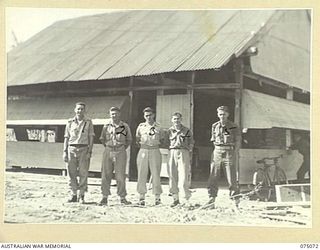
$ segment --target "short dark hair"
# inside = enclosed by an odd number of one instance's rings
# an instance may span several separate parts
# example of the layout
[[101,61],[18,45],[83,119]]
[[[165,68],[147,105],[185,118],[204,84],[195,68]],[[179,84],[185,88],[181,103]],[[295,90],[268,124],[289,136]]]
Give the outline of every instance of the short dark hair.
[[180,118],[182,118],[182,114],[179,112],[175,112],[171,115],[173,116],[171,117],[176,116]]
[[114,111],[120,112],[120,108],[116,107],[111,107],[109,110],[109,112]]
[[154,114],[155,113],[154,109],[153,109],[150,107],[146,107],[143,111],[143,113],[148,112],[152,112]]
[[86,106],[87,105],[83,102],[77,102],[75,105],[75,106],[80,105],[84,106],[85,108]]
[[217,108],[217,112],[220,111],[224,111],[229,113],[229,109],[228,106],[221,106]]

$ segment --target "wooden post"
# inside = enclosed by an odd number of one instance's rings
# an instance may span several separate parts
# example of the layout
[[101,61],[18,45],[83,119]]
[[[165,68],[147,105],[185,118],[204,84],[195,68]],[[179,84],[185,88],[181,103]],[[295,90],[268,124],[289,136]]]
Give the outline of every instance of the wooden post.
[[187,92],[190,96],[190,128],[192,132],[193,130],[194,113],[194,88],[196,73],[197,72],[193,71],[191,77],[191,89],[188,89]]
[[[290,129],[286,129],[285,134],[286,132],[286,147],[287,147],[291,146],[292,142],[292,131]],[[286,94],[286,99],[291,100],[293,100],[293,88],[288,88]]]
[[128,121],[130,125],[132,122],[133,105],[133,89],[132,91],[133,87],[134,79],[133,77],[130,77],[129,88],[130,89],[129,94],[129,100],[130,98],[129,105],[130,105],[129,108],[129,119]]
[[[131,129],[132,130],[133,114],[133,90],[134,77],[130,77],[129,88],[130,90],[128,94],[129,94],[129,115],[128,122],[129,126]],[[126,173],[128,173],[127,179],[131,180],[130,179],[131,176],[132,178],[132,174],[133,170],[129,167],[135,165],[130,163],[133,161],[131,159],[135,158],[133,151],[134,153],[134,151],[132,146],[130,146],[128,155],[127,155],[129,159],[127,159]],[[130,132],[134,133],[133,132],[133,131]]]
[[[187,91],[187,93],[190,97],[190,121],[189,119],[190,126],[189,124],[190,128],[194,135],[194,127],[193,129],[194,123],[194,88],[196,73],[195,71],[192,71],[191,76],[191,89],[190,87]],[[193,151],[190,156],[190,162],[191,166],[190,171],[188,178],[190,185],[191,185],[192,180],[193,156]],[[198,167],[196,166],[195,166],[196,168]]]
[[239,83],[239,88],[235,90],[235,103],[234,118],[234,122],[238,125],[239,129],[239,132],[236,139],[235,152],[235,161],[237,172],[237,182],[239,186],[240,172],[240,150],[242,142],[242,134],[241,136],[242,131],[241,114],[241,103],[243,84],[243,60],[242,58],[238,58],[235,62],[235,77],[236,83]]

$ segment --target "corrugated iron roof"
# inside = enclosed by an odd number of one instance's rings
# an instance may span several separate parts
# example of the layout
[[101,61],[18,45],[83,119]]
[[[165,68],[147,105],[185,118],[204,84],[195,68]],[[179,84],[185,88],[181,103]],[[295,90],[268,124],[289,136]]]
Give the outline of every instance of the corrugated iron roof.
[[310,91],[310,50],[311,28],[310,21],[307,15],[307,10],[292,10],[284,12],[280,12],[273,16],[266,28],[268,30],[268,35],[262,40],[257,42],[256,46],[257,46],[259,52],[257,56],[252,57],[251,62],[252,71],[257,74],[262,75],[301,89]]
[[137,11],[124,11],[117,13],[109,13],[60,21],[47,28],[8,53],[8,86],[52,82],[88,80],[105,79],[149,75],[159,73],[222,68],[234,55],[247,46],[252,37],[259,32],[262,24],[266,23],[275,11],[271,10],[209,10],[179,11],[139,10]]

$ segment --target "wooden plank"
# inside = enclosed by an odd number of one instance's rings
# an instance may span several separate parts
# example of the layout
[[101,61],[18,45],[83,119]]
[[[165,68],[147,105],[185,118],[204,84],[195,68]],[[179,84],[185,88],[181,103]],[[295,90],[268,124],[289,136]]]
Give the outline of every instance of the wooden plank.
[[276,196],[277,202],[303,202],[310,201],[310,184],[286,184],[284,185],[276,185]]
[[311,207],[311,203],[309,202],[280,202],[282,203],[267,204],[262,207],[268,210],[271,210],[285,208],[302,207],[310,208]]
[[[123,87],[98,88],[90,89],[90,93],[97,93],[101,94],[119,91],[137,91],[160,90],[184,89],[207,90],[215,90],[220,91],[224,89],[235,89],[239,88],[239,84],[235,83],[225,83],[218,84],[195,84],[194,86],[183,84],[185,85],[167,85],[145,86]],[[45,95],[47,96],[51,94],[55,96],[63,94],[81,94],[88,93],[88,89],[79,88],[77,89],[56,89],[50,93],[46,90],[42,91],[38,90],[32,93],[32,96],[41,96]],[[14,93],[19,95],[24,96],[24,92]],[[233,97],[233,93],[230,94],[226,92],[222,93]],[[9,91],[11,90],[9,86]]]
[[291,218],[282,216],[272,215],[265,215],[261,214],[263,215],[259,215],[259,217],[267,219],[275,220],[279,221],[283,221],[295,223],[301,225],[305,225],[309,224],[309,221],[296,218]]
[[[6,160],[10,166],[15,166],[39,168],[58,169],[65,169],[65,164],[62,159],[63,143],[57,143],[35,142],[22,141],[18,142],[7,142],[6,149]],[[100,172],[101,170],[101,162],[104,149],[102,145],[98,144],[94,144],[92,158],[90,162],[90,167],[89,171]]]

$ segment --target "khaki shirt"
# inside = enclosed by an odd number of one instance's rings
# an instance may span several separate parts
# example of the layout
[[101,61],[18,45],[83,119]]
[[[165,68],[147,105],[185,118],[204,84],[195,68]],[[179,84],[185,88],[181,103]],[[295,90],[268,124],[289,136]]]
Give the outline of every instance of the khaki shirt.
[[239,132],[239,130],[238,126],[234,123],[230,121],[225,122],[227,123],[223,127],[220,121],[218,121],[212,125],[212,132],[211,141],[213,142],[215,146],[223,146],[225,145],[234,146],[236,141],[237,136]]
[[82,121],[78,121],[76,117],[69,119],[66,126],[65,131],[64,137],[69,139],[69,145],[72,144],[80,144],[89,145],[89,137],[95,135],[94,132],[93,125],[91,119],[84,117]]
[[191,150],[193,147],[194,142],[193,135],[190,129],[182,125],[181,129],[180,130],[176,130],[174,126],[170,127],[168,131],[170,144],[169,149],[184,149]]
[[127,123],[121,121],[118,125],[114,124],[112,120],[110,118],[105,125],[103,127],[100,138],[99,138],[102,143],[107,145],[108,146],[127,146],[131,144],[132,140],[132,136],[131,131]]
[[164,141],[165,137],[165,133],[158,123],[154,123],[153,125],[149,125],[148,123],[144,122],[145,123],[140,123],[138,127],[137,126],[136,134],[137,142],[141,144],[139,145],[154,146],[159,146]]

